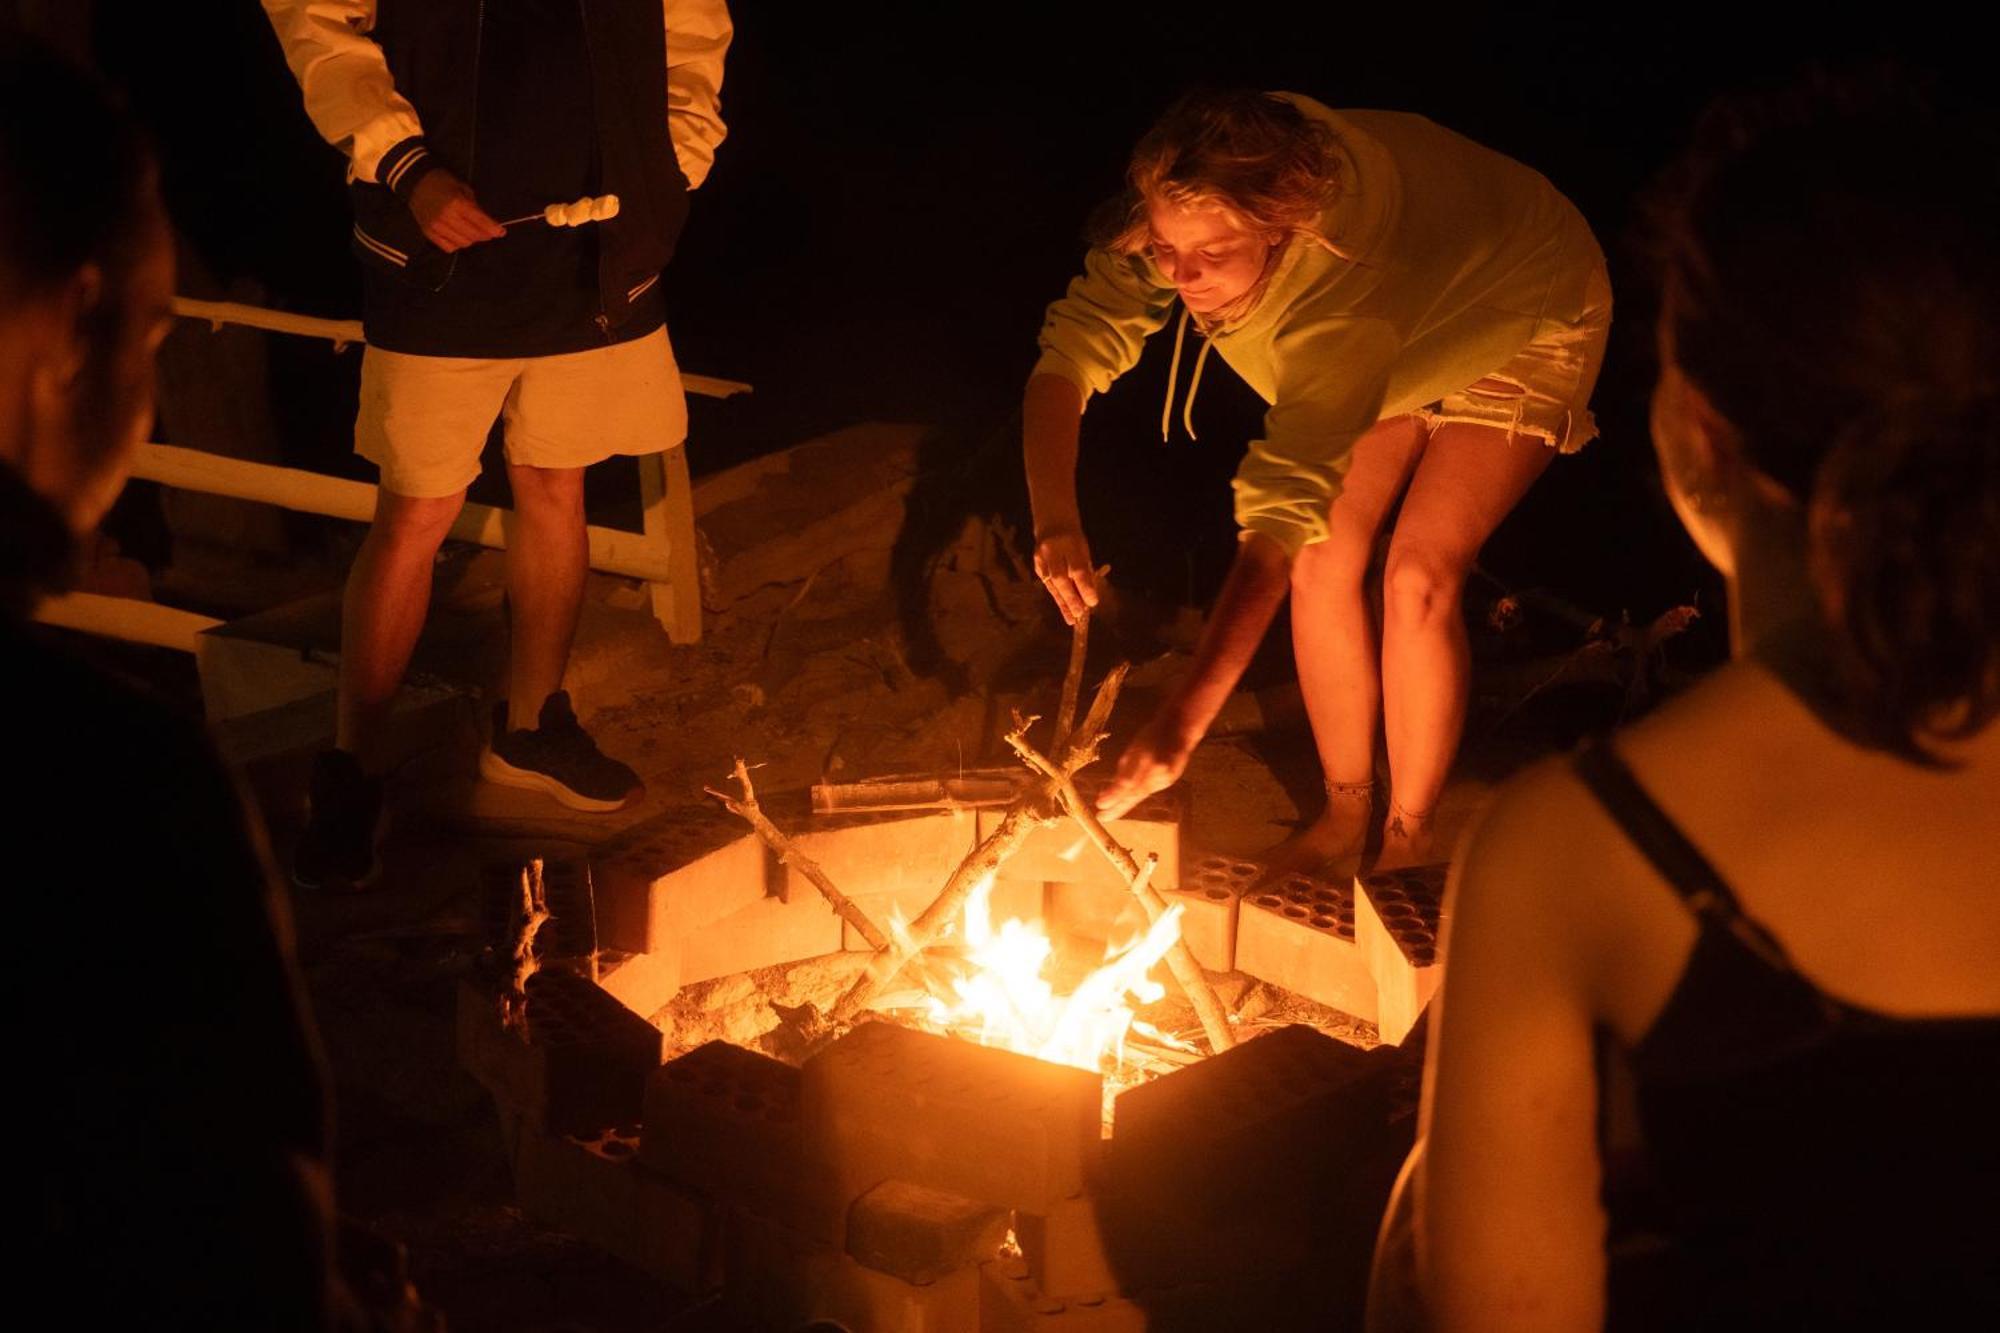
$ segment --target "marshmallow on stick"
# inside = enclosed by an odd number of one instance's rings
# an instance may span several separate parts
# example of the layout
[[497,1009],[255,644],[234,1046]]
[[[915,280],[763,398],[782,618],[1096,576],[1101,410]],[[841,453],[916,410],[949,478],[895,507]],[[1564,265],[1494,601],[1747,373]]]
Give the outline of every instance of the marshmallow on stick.
[[598,197],[584,197],[570,203],[552,203],[544,209],[542,217],[550,226],[573,227],[615,218],[619,211],[619,199],[614,193]]

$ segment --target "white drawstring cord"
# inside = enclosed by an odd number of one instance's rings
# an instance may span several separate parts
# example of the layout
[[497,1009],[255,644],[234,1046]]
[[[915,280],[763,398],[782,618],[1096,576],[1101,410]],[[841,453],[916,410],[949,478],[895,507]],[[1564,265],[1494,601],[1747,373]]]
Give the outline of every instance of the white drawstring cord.
[[1161,420],[1162,443],[1169,441],[1173,405],[1183,347],[1185,332],[1189,319],[1189,314],[1184,305],[1177,326]]
[[[1176,332],[1161,420],[1162,443],[1169,441],[1172,414],[1184,344],[1185,333],[1190,321],[1190,311],[1183,305]],[[1205,362],[1211,348],[1211,341],[1204,333],[1194,366],[1188,392],[1183,405],[1183,425],[1191,441],[1198,439],[1192,420],[1192,410],[1201,379]]]

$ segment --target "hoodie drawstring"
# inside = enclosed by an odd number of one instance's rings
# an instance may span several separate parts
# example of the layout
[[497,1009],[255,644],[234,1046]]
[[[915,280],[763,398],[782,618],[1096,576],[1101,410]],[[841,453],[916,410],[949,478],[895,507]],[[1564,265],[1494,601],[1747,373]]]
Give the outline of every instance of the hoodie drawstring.
[[[1173,405],[1177,386],[1186,329],[1190,321],[1190,311],[1183,305],[1176,332],[1161,423],[1163,444],[1169,440]],[[1198,439],[1192,420],[1192,410],[1212,341],[1203,334],[1183,407],[1183,425],[1191,441]]]

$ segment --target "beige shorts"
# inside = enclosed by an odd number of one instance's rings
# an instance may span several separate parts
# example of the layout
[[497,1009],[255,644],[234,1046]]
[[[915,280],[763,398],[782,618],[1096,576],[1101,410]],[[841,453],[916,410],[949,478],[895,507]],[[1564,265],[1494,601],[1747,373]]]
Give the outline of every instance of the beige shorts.
[[412,498],[444,497],[463,491],[480,474],[480,458],[496,417],[504,421],[505,455],[510,464],[553,469],[580,468],[612,456],[654,453],[683,443],[687,430],[687,410],[680,374],[664,327],[643,338],[575,353],[529,358],[491,359],[415,355],[368,347],[363,355],[355,451],[379,465],[383,489]]
[[1504,365],[1464,389],[1414,413],[1429,431],[1446,422],[1484,425],[1539,439],[1562,453],[1575,453],[1598,435],[1588,404],[1603,363],[1611,320],[1612,296],[1607,270],[1600,264],[1590,279],[1581,319],[1574,323],[1547,320],[1538,336]]

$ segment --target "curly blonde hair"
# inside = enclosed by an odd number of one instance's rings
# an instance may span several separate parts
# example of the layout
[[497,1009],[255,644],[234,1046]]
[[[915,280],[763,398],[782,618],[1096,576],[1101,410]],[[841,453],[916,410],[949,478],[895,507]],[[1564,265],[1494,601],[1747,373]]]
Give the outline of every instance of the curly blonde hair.
[[1238,214],[1251,228],[1293,235],[1310,232],[1340,189],[1340,144],[1333,128],[1282,96],[1250,90],[1192,92],[1176,101],[1136,144],[1127,172],[1127,190],[1102,218],[1092,240],[1119,255],[1137,253],[1149,245],[1148,207],[1160,203],[1182,207],[1219,206]]

